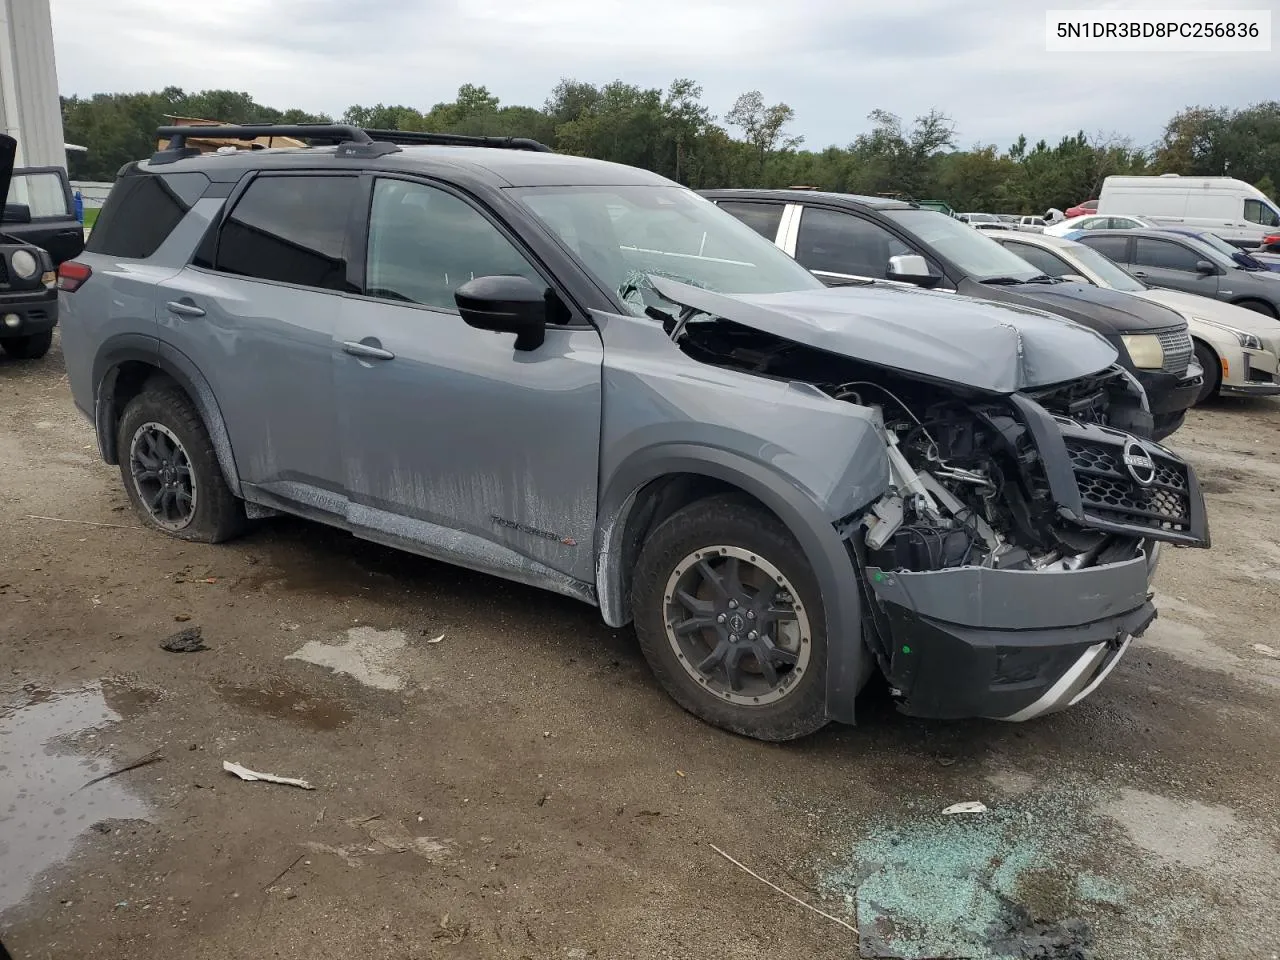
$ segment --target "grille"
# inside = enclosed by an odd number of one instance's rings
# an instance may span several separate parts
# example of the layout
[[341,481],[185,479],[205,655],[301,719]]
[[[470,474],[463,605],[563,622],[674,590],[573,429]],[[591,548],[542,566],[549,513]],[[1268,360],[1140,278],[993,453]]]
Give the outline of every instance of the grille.
[[1127,525],[1178,532],[1191,532],[1191,504],[1186,467],[1178,462],[1165,459],[1153,451],[1147,451],[1157,465],[1155,477],[1150,487],[1143,487],[1131,477],[1122,460],[1122,439],[1113,444],[1079,437],[1065,436],[1066,442],[1081,499],[1086,512],[1100,519]]
[[1167,329],[1158,332],[1163,354],[1163,364],[1162,368],[1164,372],[1181,376],[1185,373],[1194,350],[1191,338],[1187,329],[1184,327]]
[[0,254],[0,285],[8,286],[9,282],[9,278],[8,265],[5,258]]

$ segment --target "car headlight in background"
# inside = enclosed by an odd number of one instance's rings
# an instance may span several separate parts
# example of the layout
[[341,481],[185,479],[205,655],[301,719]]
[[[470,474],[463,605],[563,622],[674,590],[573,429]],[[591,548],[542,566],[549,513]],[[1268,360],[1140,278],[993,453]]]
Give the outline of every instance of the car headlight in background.
[[1122,335],[1121,339],[1135,367],[1142,369],[1161,369],[1163,365],[1163,349],[1158,335],[1143,334],[1141,335]]
[[1261,350],[1263,346],[1260,338],[1255,335],[1223,323],[1200,317],[1193,317],[1194,320],[1228,333],[1234,336],[1242,348]]
[[11,255],[10,264],[13,271],[18,277],[25,280],[30,279],[36,275],[39,269],[39,265],[35,257],[27,251],[19,249]]

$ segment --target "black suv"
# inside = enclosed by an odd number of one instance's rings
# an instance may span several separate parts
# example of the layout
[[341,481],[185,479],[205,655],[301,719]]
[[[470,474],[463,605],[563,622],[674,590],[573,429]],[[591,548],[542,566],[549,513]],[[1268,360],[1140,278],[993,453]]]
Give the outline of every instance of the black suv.
[[[913,285],[1047,311],[1085,325],[1103,335],[1118,350],[1122,363],[1145,387],[1153,421],[1149,436],[1159,441],[1179,429],[1203,382],[1203,371],[1196,362],[1185,319],[1169,309],[1129,295],[1092,286],[1055,280],[963,222],[906,201],[810,191],[725,189],[701,192],[783,249],[830,286],[875,281]],[[1137,366],[1132,355],[1159,357],[1159,367]]]
[[[21,228],[11,224],[31,223],[30,205],[5,202],[0,220],[0,346],[8,356],[20,359],[35,359],[43,356],[51,346],[53,329],[58,319],[56,278],[53,261],[48,252],[12,232]],[[8,198],[17,144],[12,137],[0,136],[0,195]]]

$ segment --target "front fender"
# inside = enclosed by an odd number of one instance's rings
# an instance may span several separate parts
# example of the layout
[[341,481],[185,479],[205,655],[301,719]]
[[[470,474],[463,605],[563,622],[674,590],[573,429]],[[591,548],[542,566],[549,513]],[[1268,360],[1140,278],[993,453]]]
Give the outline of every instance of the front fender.
[[631,619],[623,593],[628,580],[623,569],[624,532],[640,491],[649,483],[664,476],[684,474],[703,476],[728,483],[756,498],[777,515],[798,542],[814,572],[822,595],[827,631],[827,713],[834,721],[854,723],[853,703],[864,674],[861,603],[855,566],[847,547],[823,509],[786,476],[732,452],[683,443],[667,443],[637,451],[619,465],[601,496],[597,567],[597,592],[603,617],[612,626],[622,626]]
[[116,438],[116,427],[121,411],[116,400],[116,390],[119,373],[125,363],[135,360],[157,368],[178,383],[192,400],[210,437],[227,485],[234,495],[242,496],[240,481],[225,423],[210,385],[197,366],[182,352],[156,338],[135,334],[122,334],[104,343],[94,360],[93,381],[96,385],[93,416],[100,454],[106,463],[117,464],[119,460]]

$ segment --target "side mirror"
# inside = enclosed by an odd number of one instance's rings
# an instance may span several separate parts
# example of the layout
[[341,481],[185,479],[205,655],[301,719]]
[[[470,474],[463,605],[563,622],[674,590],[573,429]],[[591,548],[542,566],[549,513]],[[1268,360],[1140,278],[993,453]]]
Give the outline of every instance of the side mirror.
[[3,214],[0,218],[0,222],[9,223],[31,223],[32,219],[29,205],[18,203],[5,203],[3,210]]
[[549,313],[548,302],[549,290],[536,285],[525,276],[479,276],[461,285],[455,292],[455,300],[463,320],[469,326],[483,330],[516,334],[515,349],[522,351],[536,350],[545,340],[545,329]]
[[886,279],[895,281],[908,282],[927,287],[935,285],[941,279],[931,273],[927,262],[923,256],[916,254],[895,255],[889,258],[886,273]]
[[1215,275],[1218,271],[1216,266],[1211,262],[1207,260],[1199,260],[1196,265],[1196,270],[1199,275]]
[[1089,279],[1081,275],[1068,273],[1066,274],[1060,275],[1059,279],[1066,281],[1091,285],[1095,285]]

